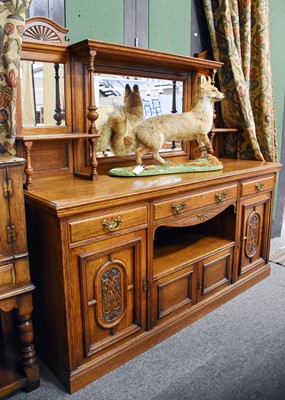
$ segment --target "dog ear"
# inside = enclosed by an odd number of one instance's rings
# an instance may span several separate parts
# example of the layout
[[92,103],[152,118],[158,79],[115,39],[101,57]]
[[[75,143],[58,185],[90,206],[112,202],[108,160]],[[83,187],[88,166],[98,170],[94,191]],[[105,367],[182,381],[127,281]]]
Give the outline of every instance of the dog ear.
[[209,77],[208,75],[207,82],[210,86],[212,83],[212,81],[210,76]]
[[137,84],[136,83],[133,87],[133,91],[138,93],[139,92],[139,88]]

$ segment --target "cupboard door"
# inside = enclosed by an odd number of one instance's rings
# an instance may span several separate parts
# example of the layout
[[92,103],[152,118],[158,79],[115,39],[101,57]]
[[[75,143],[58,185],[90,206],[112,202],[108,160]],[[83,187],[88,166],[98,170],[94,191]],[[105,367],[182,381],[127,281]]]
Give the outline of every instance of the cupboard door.
[[9,232],[6,230],[9,230],[11,225],[10,222],[9,203],[9,199],[7,191],[7,183],[6,168],[0,168],[0,180],[1,184],[0,189],[0,208],[1,212],[0,223],[0,262],[2,257],[4,260],[8,255],[12,256],[13,254],[12,242],[9,238]]
[[234,243],[232,246],[226,249],[220,251],[213,255],[203,258],[198,264],[198,293],[197,297],[198,301],[200,301],[219,292],[226,287],[231,284],[232,269],[233,263],[233,249]]
[[196,297],[197,275],[195,266],[193,264],[162,277],[158,279],[154,279],[153,286],[153,298],[154,302],[153,313],[153,319],[155,325],[170,318],[179,313],[184,312],[196,303]]
[[271,224],[271,193],[264,193],[264,194],[247,199],[241,203],[241,228],[240,253],[238,275],[241,276],[254,268],[265,263],[268,259],[269,243],[271,233],[269,228]]
[[145,231],[139,231],[133,233],[106,240],[92,246],[85,246],[86,251],[78,255],[80,277],[82,318],[83,330],[84,356],[87,357],[106,348],[113,348],[129,338],[144,332],[146,325],[146,289],[144,283],[146,278],[145,269]]
[[10,218],[11,226],[14,231],[13,249],[13,253],[16,255],[27,252],[26,225],[25,212],[24,201],[23,184],[22,167],[15,167],[7,169],[7,174],[8,182],[11,182],[12,188],[12,192],[9,197],[10,211]]

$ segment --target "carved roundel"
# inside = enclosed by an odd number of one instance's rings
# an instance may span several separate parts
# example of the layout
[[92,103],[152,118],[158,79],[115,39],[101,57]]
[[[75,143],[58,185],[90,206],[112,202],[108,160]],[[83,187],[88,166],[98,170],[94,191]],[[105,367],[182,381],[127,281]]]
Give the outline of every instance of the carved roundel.
[[247,221],[246,244],[245,249],[246,255],[248,258],[252,258],[255,254],[256,253],[259,239],[260,223],[260,214],[255,211],[253,211],[249,216]]
[[124,264],[117,260],[113,260],[103,266],[98,273],[95,279],[95,296],[97,301],[96,316],[97,323],[104,328],[111,328],[117,325],[123,317],[126,307],[127,281],[126,268]]

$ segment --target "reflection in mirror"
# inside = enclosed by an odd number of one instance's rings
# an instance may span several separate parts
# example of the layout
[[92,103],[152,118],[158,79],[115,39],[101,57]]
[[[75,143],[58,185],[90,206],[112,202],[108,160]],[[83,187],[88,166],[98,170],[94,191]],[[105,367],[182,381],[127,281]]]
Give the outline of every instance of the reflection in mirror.
[[[138,77],[113,75],[107,74],[95,74],[95,94],[97,110],[99,114],[99,118],[96,122],[99,131],[106,122],[111,114],[119,108],[124,109],[124,105],[125,90],[127,83],[132,90],[136,84],[139,88],[139,92],[142,102],[142,110],[143,118],[148,118],[157,115],[171,113],[182,112],[183,108],[183,81],[177,81]],[[116,155],[109,144],[104,142],[103,148],[99,145],[97,157],[111,156]],[[169,142],[164,145],[164,150],[181,150],[183,145],[179,142]]]
[[60,126],[65,125],[65,106],[64,83],[64,65],[46,62],[28,61],[21,61],[21,67],[20,71],[21,75],[21,82],[23,126],[25,127],[32,126]]

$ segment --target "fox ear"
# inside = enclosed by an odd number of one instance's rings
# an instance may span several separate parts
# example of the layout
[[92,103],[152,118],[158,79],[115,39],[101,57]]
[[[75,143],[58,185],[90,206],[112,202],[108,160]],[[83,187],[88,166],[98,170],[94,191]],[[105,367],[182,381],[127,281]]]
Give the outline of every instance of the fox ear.
[[206,85],[207,83],[207,81],[204,75],[201,75],[200,80],[200,86],[202,87]]
[[212,83],[212,81],[210,76],[209,77],[208,75],[207,82],[210,86]]
[[125,92],[128,93],[132,92],[131,91],[131,88],[129,84],[126,84],[125,88]]
[[137,84],[136,83],[133,87],[133,91],[135,92],[139,92],[139,88]]

